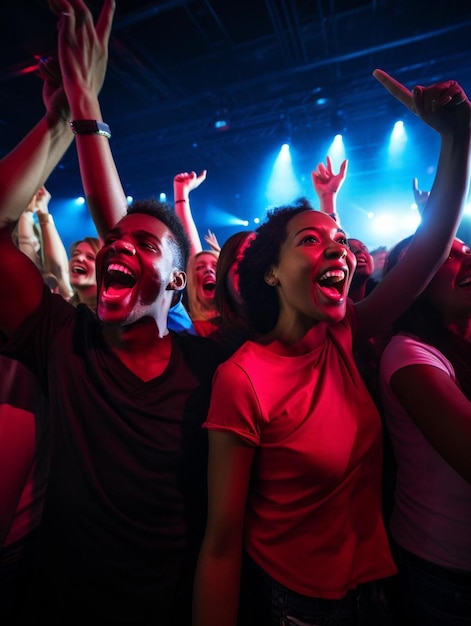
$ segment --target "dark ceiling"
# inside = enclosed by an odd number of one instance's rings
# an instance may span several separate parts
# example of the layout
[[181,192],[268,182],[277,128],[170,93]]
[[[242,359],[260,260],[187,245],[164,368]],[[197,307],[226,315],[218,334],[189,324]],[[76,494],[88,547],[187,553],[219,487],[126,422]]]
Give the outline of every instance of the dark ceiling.
[[[455,77],[471,94],[471,2],[467,0],[356,0],[252,0],[244,2],[225,0],[172,0],[162,1],[118,0],[111,40],[109,69],[101,96],[103,115],[113,131],[112,146],[126,192],[139,198],[165,192],[171,200],[173,175],[180,171],[208,169],[208,180],[194,193],[193,206],[201,230],[212,226],[206,207],[215,204],[234,214],[258,210],[255,190],[268,155],[288,138],[297,150],[297,167],[311,197],[310,172],[324,156],[324,144],[340,117],[349,139],[349,178],[363,184],[363,196],[378,184],[382,168],[377,158],[382,126],[391,122],[399,107],[370,74],[376,66],[384,69],[408,86]],[[44,0],[13,0],[2,2],[0,150],[3,155],[42,113],[39,79],[25,70],[35,64],[35,56],[55,53],[55,19]],[[72,147],[48,182],[53,198],[78,195],[81,190],[75,153]],[[398,183],[408,185],[412,176],[425,176],[431,165],[417,163]],[[218,131],[214,126],[216,112],[225,109],[230,128]],[[349,203],[346,190],[344,202],[352,220],[359,200]],[[362,210],[349,228],[360,228]],[[325,105],[316,104],[320,96],[329,99]],[[425,133],[426,146],[435,144]],[[431,163],[435,163],[436,149],[431,151]],[[95,10],[101,3],[89,3]]]

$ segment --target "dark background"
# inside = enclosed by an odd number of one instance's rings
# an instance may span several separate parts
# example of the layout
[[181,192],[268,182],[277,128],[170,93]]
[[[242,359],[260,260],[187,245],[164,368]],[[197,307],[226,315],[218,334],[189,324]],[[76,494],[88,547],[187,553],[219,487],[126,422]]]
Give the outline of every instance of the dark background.
[[[270,169],[282,142],[289,141],[300,190],[317,204],[310,180],[311,171],[326,156],[333,134],[342,127],[349,165],[347,179],[339,197],[339,211],[347,234],[363,239],[368,246],[389,245],[407,234],[412,200],[411,181],[416,175],[423,190],[431,188],[438,154],[438,137],[392,99],[370,74],[378,66],[408,86],[456,78],[471,95],[471,1],[358,0],[252,0],[240,3],[227,0],[172,0],[162,1],[118,0],[111,40],[109,68],[101,97],[103,116],[113,132],[111,143],[125,191],[134,198],[163,194],[172,202],[172,176],[181,171],[208,169],[208,180],[192,194],[192,209],[201,234],[211,227],[221,241],[237,230],[254,228],[253,218],[262,217],[269,202],[265,194]],[[31,70],[39,56],[55,53],[56,24],[45,0],[15,0],[1,2],[1,52],[0,155],[6,154],[42,114],[41,83]],[[73,145],[47,183],[52,198],[50,207],[65,243],[94,232],[85,208],[69,202],[82,192]],[[392,169],[383,153],[394,120],[401,115],[408,130],[407,156]],[[230,128],[218,132],[214,126],[216,112],[225,109]],[[369,213],[390,215],[394,229],[385,219],[375,224]],[[248,227],[230,223],[231,217],[248,221]],[[469,230],[466,217],[459,232],[466,238]],[[95,13],[101,2],[89,2]],[[317,102],[320,97],[328,99],[323,106]]]

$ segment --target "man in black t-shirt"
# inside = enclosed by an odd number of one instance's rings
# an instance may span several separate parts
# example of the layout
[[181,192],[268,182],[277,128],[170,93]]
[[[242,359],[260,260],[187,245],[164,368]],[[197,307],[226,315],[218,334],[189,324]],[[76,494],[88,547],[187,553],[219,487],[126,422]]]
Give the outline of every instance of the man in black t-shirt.
[[[201,425],[206,416],[213,372],[220,360],[216,345],[206,339],[168,330],[167,317],[174,293],[185,288],[188,244],[182,225],[170,207],[153,200],[135,202],[124,216],[125,197],[119,184],[96,94],[103,81],[107,57],[106,51],[114,9],[114,0],[105,0],[96,27],[82,0],[50,0],[50,5],[59,16],[59,52],[63,86],[47,62],[44,68],[47,114],[16,149],[0,163],[0,247],[2,262],[0,293],[7,294],[0,309],[0,329],[5,335],[2,352],[24,363],[37,377],[48,395],[51,436],[51,465],[39,541],[36,576],[23,623],[74,624],[88,623],[181,626],[190,624],[192,576],[206,517],[206,435]],[[72,117],[85,193],[103,243],[97,258],[98,315],[83,305],[75,308],[45,288],[40,272],[12,243],[11,232],[28,198],[45,180],[74,137],[67,121]],[[69,113],[62,88],[70,105]]]

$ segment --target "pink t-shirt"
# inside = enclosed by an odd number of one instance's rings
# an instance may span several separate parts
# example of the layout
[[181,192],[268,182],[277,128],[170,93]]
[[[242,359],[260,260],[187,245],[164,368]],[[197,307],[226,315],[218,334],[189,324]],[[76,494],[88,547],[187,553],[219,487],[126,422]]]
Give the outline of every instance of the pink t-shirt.
[[247,506],[245,544],[248,553],[271,577],[299,594],[336,600],[361,583],[389,576],[396,571],[390,552],[382,517],[381,498],[382,446],[380,417],[356,367],[352,354],[353,309],[349,307],[347,316],[341,323],[328,325],[324,343],[312,352],[298,356],[282,356],[259,344],[248,342],[218,368],[214,379],[211,406],[205,426],[210,429],[232,432],[258,448],[254,460],[254,474]]
[[380,384],[384,413],[397,461],[395,501],[390,524],[392,536],[400,546],[422,558],[446,567],[471,571],[471,485],[446,462],[427,440],[390,388],[390,379],[396,371],[409,365],[420,364],[433,366],[442,370],[455,382],[455,373],[452,365],[439,350],[410,336],[399,334],[392,338],[382,355],[380,367]]

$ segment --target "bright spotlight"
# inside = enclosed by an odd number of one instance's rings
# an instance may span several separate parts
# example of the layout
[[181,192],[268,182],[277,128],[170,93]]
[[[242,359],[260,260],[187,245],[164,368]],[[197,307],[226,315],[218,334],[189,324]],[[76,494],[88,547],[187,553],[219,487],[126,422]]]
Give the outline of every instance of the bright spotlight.
[[226,211],[213,206],[214,207],[208,207],[207,212],[207,217],[209,222],[214,226],[241,226],[245,227],[249,225],[249,221],[240,218]]
[[399,120],[395,122],[392,133],[391,134],[391,139],[393,140],[397,140],[401,138],[401,137],[405,137],[405,133],[404,124],[402,120]]
[[161,202],[166,202],[167,198],[167,197],[165,192],[161,192],[159,198]]
[[257,218],[253,218],[255,219],[253,220],[255,224],[259,224],[260,222],[260,218],[256,217]]
[[275,161],[267,186],[266,197],[270,203],[275,205],[288,203],[292,201],[301,194],[300,186],[296,178],[293,166],[289,143],[282,144],[282,146]]
[[346,159],[346,155],[345,146],[343,140],[343,136],[340,134],[336,134],[328,150],[328,154],[332,161],[333,167],[336,168],[340,167],[341,163]]
[[81,197],[77,197],[76,202],[75,200],[77,206],[81,206],[85,204],[85,198],[80,196]]
[[407,142],[407,136],[403,121],[400,120],[395,122],[393,129],[390,136],[388,148],[388,159],[389,165],[400,165],[400,158],[404,151],[405,146]]
[[127,204],[130,205],[131,205],[133,201],[133,197],[129,195],[128,195],[126,199],[127,200]]

